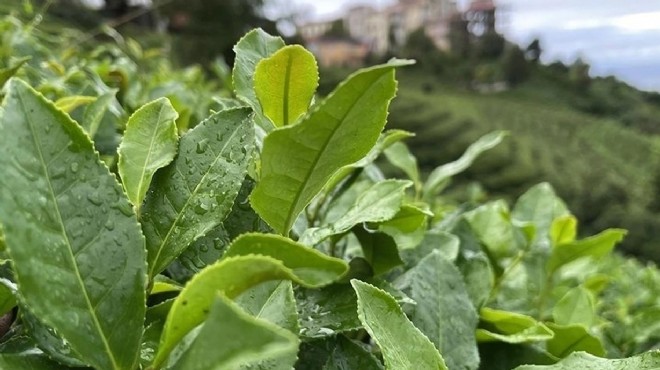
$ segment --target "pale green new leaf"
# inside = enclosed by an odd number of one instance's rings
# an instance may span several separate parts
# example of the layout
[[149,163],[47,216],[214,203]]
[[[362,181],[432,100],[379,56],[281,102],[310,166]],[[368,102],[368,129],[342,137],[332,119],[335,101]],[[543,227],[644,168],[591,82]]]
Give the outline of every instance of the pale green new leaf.
[[608,229],[594,236],[577,241],[569,243],[557,245],[553,248],[549,259],[547,263],[547,268],[548,274],[552,274],[563,265],[581,258],[586,257],[600,258],[610,253],[616,244],[621,241],[627,232],[621,229]]
[[417,160],[404,143],[400,142],[396,142],[384,151],[384,153],[389,162],[401,170],[413,181],[417,192],[421,191],[422,184],[421,182]]
[[369,284],[353,279],[351,283],[357,294],[358,300],[358,315],[364,327],[380,348],[387,368],[400,370],[435,369],[447,369],[442,357],[431,342],[406,316],[393,297],[387,293]]
[[503,140],[507,133],[502,131],[496,131],[483,136],[478,140],[469,146],[462,156],[455,161],[440,166],[432,171],[424,185],[423,192],[425,200],[431,200],[447,185],[447,181],[452,177],[468,169],[472,164],[482,153],[495,147]]
[[307,229],[301,237],[301,243],[309,245],[314,245],[331,236],[346,232],[359,223],[368,222],[380,222],[388,220],[394,217],[399,210],[403,201],[405,193],[405,189],[412,185],[411,181],[397,180],[384,180],[373,185],[362,193],[350,209],[341,217],[325,227]]
[[[291,280],[306,287],[318,287],[329,284],[341,277],[349,267],[341,260],[330,258],[318,252],[297,244],[287,245],[275,241],[271,246],[263,244],[258,252],[272,253],[282,260],[262,255],[249,254],[245,256],[239,255],[234,257],[224,258],[219,262],[204,269],[193,277],[176,299],[168,315],[161,339],[159,350],[153,363],[156,367],[163,363],[173,348],[187,333],[204,320],[213,301],[216,292],[220,292],[233,299],[246,290],[262,282],[272,280]],[[239,246],[233,253],[240,254],[241,250],[251,253],[248,249],[240,245],[257,248],[258,244],[240,242]]]
[[253,109],[256,115],[255,122],[265,130],[268,131],[272,130],[273,124],[264,116],[263,111],[254,89],[254,77],[257,65],[263,59],[271,56],[278,50],[284,47],[285,44],[282,38],[272,36],[260,29],[254,29],[242,37],[233,48],[236,56],[232,73],[232,79],[235,91],[237,96],[249,104]]
[[355,162],[366,155],[375,144],[385,123],[390,100],[395,96],[396,82],[394,78],[394,67],[410,64],[406,61],[394,61],[386,64],[361,70],[351,76],[323,101],[314,108],[299,124],[281,128],[270,133],[264,140],[262,155],[261,179],[250,198],[253,207],[262,218],[280,234],[287,235],[299,214],[321,190],[334,173],[342,167]]
[[416,266],[400,278],[402,282],[404,291],[410,291],[410,296],[416,303],[414,310],[410,316],[412,321],[433,343],[442,355],[449,369],[476,369],[479,365],[479,355],[474,333],[478,323],[478,316],[473,307],[461,274],[454,264],[443,258],[438,251],[433,251]]
[[476,334],[477,340],[481,342],[499,341],[507,343],[526,343],[540,341],[546,341],[552,338],[554,334],[547,326],[540,322],[529,316],[517,313],[498,310],[484,307],[480,311],[480,317],[482,324],[487,328],[478,328]]
[[598,357],[582,352],[575,353],[556,364],[552,365],[526,365],[518,367],[514,370],[609,370],[656,370],[660,368],[660,351],[655,350],[629,358],[623,359],[607,359]]
[[558,358],[564,358],[574,352],[583,351],[598,356],[605,356],[606,352],[600,340],[589,332],[584,326],[578,325],[558,325],[554,323],[547,323],[548,327],[554,332],[555,336],[546,343],[546,348],[549,353]]
[[175,121],[179,116],[167,98],[161,98],[144,105],[135,112],[128,120],[122,141],[118,149],[118,170],[125,190],[138,215],[147,191],[151,183],[153,176],[157,170],[166,166],[174,159],[177,149],[178,137]]
[[0,216],[18,284],[21,299],[43,323],[55,329],[85,361],[99,369],[132,369],[136,365],[145,309],[146,274],[144,240],[135,216],[116,179],[101,162],[89,138],[75,122],[22,81],[12,80],[0,120],[0,145],[6,155],[0,156],[0,168],[4,175],[0,179]]
[[100,96],[86,108],[83,117],[82,125],[90,137],[94,138],[97,132],[105,114],[109,109],[115,97],[117,90],[111,90],[111,91]]
[[570,290],[557,302],[553,308],[552,314],[554,322],[561,325],[565,325],[578,324],[588,328],[595,324],[598,318],[595,308],[594,298],[591,292],[581,286],[579,286]]
[[251,161],[254,144],[254,130],[249,118],[250,111],[245,107],[215,113],[184,135],[179,142],[179,153],[171,164],[156,173],[152,190],[147,195],[143,208],[141,221],[146,238],[150,276],[154,276],[165,269],[177,256],[193,242],[218,226],[229,213]]
[[500,257],[507,257],[513,255],[516,250],[516,239],[514,227],[511,222],[507,204],[503,201],[494,201],[481,206],[464,214],[465,218],[481,243],[486,247],[491,254]]
[[77,95],[75,96],[69,96],[58,99],[55,103],[55,106],[60,110],[66,113],[71,113],[77,108],[83,105],[89,104],[95,101],[97,97],[89,96],[81,96]]
[[4,280],[0,282],[0,315],[4,315],[16,306],[16,299],[14,295],[14,290],[6,284],[13,284],[8,281]]
[[256,95],[260,102],[263,112],[277,128],[296,122],[301,116],[307,112],[317,87],[319,78],[318,69],[314,56],[301,45],[290,45],[280,49],[271,56],[262,60],[257,64],[254,76],[254,88]]
[[550,238],[552,247],[561,244],[569,243],[574,242],[577,234],[577,219],[572,215],[564,215],[566,216],[561,216],[553,220],[550,231]]
[[216,295],[209,314],[197,336],[192,342],[188,348],[171,369],[176,370],[234,370],[240,368],[240,365],[283,356],[295,358],[298,348],[298,338],[293,333],[267,321],[256,318],[246,313],[232,301],[221,294]]

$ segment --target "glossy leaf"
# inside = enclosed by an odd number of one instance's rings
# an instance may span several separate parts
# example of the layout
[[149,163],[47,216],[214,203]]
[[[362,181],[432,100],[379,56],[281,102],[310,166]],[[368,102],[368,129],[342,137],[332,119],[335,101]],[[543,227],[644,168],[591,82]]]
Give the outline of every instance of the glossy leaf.
[[245,363],[278,357],[284,355],[295,357],[298,347],[298,338],[290,332],[270,322],[258,319],[246,313],[238,306],[230,300],[220,294],[216,297],[209,314],[197,336],[192,342],[186,351],[171,369],[176,370],[235,370]]
[[544,366],[538,365],[526,365],[518,367],[514,370],[574,370],[578,369],[591,370],[655,370],[660,368],[660,351],[655,350],[634,357],[623,359],[607,359],[601,358],[582,352],[575,353],[565,359],[554,365],[548,365]]
[[2,281],[4,282],[0,282],[0,315],[4,315],[11,310],[16,306],[16,299],[14,295],[14,290],[8,286],[6,282]]
[[448,163],[438,167],[431,172],[423,188],[424,199],[429,200],[436,196],[447,184],[447,181],[452,177],[464,171],[471,166],[474,161],[484,152],[493,148],[501,142],[507,134],[502,131],[496,131],[483,136],[471,145],[467,149],[460,158],[453,162]]
[[517,313],[491,309],[485,307],[480,310],[480,318],[484,327],[477,329],[477,340],[481,342],[499,341],[507,343],[524,343],[549,340],[554,336],[553,332],[545,325],[528,316]]
[[461,273],[453,264],[442,257],[438,251],[433,251],[416,266],[400,278],[401,282],[398,286],[405,291],[410,291],[410,296],[416,303],[414,310],[410,316],[411,320],[416,327],[430,339],[442,355],[449,369],[477,369],[479,365],[479,355],[474,333],[478,323],[478,316],[468,295]]
[[361,70],[351,76],[323,101],[314,108],[299,124],[282,128],[272,132],[265,138],[262,154],[261,179],[250,198],[253,207],[262,218],[280,234],[287,235],[299,214],[321,190],[333,174],[337,170],[358,160],[367,154],[376,142],[384,125],[390,100],[394,97],[396,86],[394,75],[394,68],[409,63],[405,61],[395,61],[387,64]]
[[178,136],[175,122],[178,115],[167,98],[160,98],[141,107],[128,120],[122,141],[119,147],[118,171],[121,177],[123,185],[129,199],[134,206],[138,214],[147,191],[151,183],[153,176],[157,170],[166,166],[173,160],[177,150]]
[[259,100],[264,113],[276,127],[286,126],[295,122],[307,112],[317,87],[319,78],[317,65],[314,56],[301,45],[291,45],[281,48],[269,57],[263,59],[257,64],[254,76],[254,88],[256,95]]
[[559,358],[564,358],[574,352],[581,351],[587,352],[597,356],[605,356],[606,353],[602,343],[598,338],[589,333],[585,327],[580,325],[559,325],[552,323],[547,323],[548,327],[555,333],[554,337],[546,342],[546,348],[549,353]]
[[[206,268],[193,277],[176,299],[168,315],[161,339],[161,345],[154,361],[154,365],[161,365],[174,347],[187,333],[204,320],[213,301],[216,292],[221,292],[230,298],[234,298],[246,290],[264,281],[277,280],[291,280],[306,287],[318,287],[329,284],[340,277],[348,269],[336,270],[336,266],[340,266],[343,262],[337,259],[332,259],[306,247],[275,242],[270,245],[261,246],[260,250],[264,252],[272,251],[280,260],[262,255],[251,254],[248,248],[237,248],[234,253],[239,254],[240,250],[245,250],[250,255],[244,256],[226,257],[217,263]],[[278,247],[283,247],[283,251],[277,251]],[[256,245],[245,243],[248,247]]]
[[371,337],[379,346],[382,353],[386,367],[390,369],[448,369],[437,350],[428,338],[421,333],[405,315],[393,297],[378,288],[358,280],[352,280],[351,283],[357,294],[358,300],[358,313],[360,320]]
[[548,273],[551,274],[564,265],[580,258],[587,257],[599,258],[609,254],[617,243],[621,241],[627,232],[621,229],[608,229],[594,236],[570,243],[557,245],[553,248],[547,264]]
[[264,130],[269,131],[273,128],[269,120],[263,115],[263,111],[254,89],[255,84],[254,77],[256,68],[260,61],[271,56],[277,51],[285,46],[284,41],[279,37],[272,36],[260,29],[256,29],[249,32],[239,40],[233,49],[236,55],[232,74],[232,78],[236,95],[249,104],[253,109],[257,117],[255,120]]
[[301,237],[302,244],[314,245],[331,236],[341,234],[347,232],[355,225],[366,222],[380,222],[388,220],[394,217],[399,210],[403,201],[405,193],[405,189],[412,185],[411,181],[395,180],[386,180],[374,184],[360,195],[356,200],[352,207],[341,217],[325,227],[308,229]]
[[[136,218],[116,179],[100,161],[89,138],[76,123],[20,80],[12,80],[4,105],[4,111],[0,117],[1,145],[6,155],[0,156],[0,167],[5,175],[0,180],[0,215],[18,283],[21,299],[41,321],[57,330],[87,362],[101,369],[131,369],[136,364],[145,310],[146,273],[144,243]],[[121,336],[115,329],[121,325]]]
[[355,369],[366,370],[383,370],[383,365],[369,350],[365,345],[350,339],[343,335],[339,335],[318,340],[302,342],[299,354],[300,356],[299,360],[296,364],[295,370],[351,370]]
[[297,306],[301,323],[300,336],[307,338],[322,338],[336,335],[338,333],[357,330],[362,326],[357,315],[357,298],[355,292],[349,284],[334,284],[320,289],[306,289],[302,288],[296,290]]
[[309,248],[288,238],[272,234],[249,233],[242,235],[233,241],[222,258],[238,256],[259,255],[268,256],[283,262],[286,267],[291,269],[297,276],[306,281],[308,285],[323,286],[337,279],[346,273],[348,269],[347,264],[341,259],[330,257],[314,249]]
[[585,288],[580,286],[570,290],[557,302],[553,308],[552,315],[555,323],[562,325],[578,324],[588,328],[595,324],[597,320],[597,316],[593,294]]
[[148,257],[150,276],[154,276],[170,264],[186,247],[218,226],[230,211],[250,163],[254,142],[254,132],[249,120],[249,110],[244,108],[217,112],[180,138],[179,153],[172,163],[158,172],[154,178],[153,190],[148,193],[143,209],[142,223],[147,242]]
[[506,257],[514,254],[516,247],[515,231],[510,219],[508,207],[503,201],[496,201],[485,204],[463,215],[480,241],[488,250],[492,254],[498,257]]

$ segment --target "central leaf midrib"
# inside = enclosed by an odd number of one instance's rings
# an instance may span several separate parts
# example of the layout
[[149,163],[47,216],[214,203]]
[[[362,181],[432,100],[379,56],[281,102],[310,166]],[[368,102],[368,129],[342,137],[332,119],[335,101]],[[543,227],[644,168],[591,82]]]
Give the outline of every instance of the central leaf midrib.
[[[90,298],[81,276],[73,251],[73,247],[67,233],[52,185],[50,175],[40,146],[38,136],[33,126],[30,116],[26,114],[26,121],[32,137],[35,148],[39,156],[40,163],[45,174],[49,192],[51,198],[56,212],[59,225],[61,229],[62,235],[65,240],[68,247],[67,250],[73,266],[76,279],[82,291],[85,302],[88,308],[95,327],[99,334],[114,369],[120,369],[113,354],[100,323],[92,306]],[[26,107],[25,103],[20,91],[18,91],[17,96],[24,112],[29,112]]]
[[285,71],[285,79],[283,89],[284,89],[283,94],[283,126],[289,125],[289,104],[290,84],[292,61],[293,58],[290,52],[287,59],[287,65]]
[[[376,81],[380,80],[385,73],[374,80],[369,88],[362,93],[359,97],[353,101],[351,105],[342,116],[339,124],[335,126],[327,140],[323,144],[318,152],[319,154],[313,159],[311,168],[306,174],[301,184],[306,184],[314,171],[322,155],[321,155],[326,149],[329,144],[332,140],[338,129],[342,126],[346,118],[353,110],[358,103],[373,87]],[[289,210],[285,223],[285,227],[284,234],[288,233],[293,220],[294,214],[293,210],[301,198],[304,187],[300,187],[292,203],[292,206]]]
[[[240,128],[240,125],[236,125],[234,130],[226,142],[216,156],[214,160],[195,187],[189,196],[174,220],[159,247],[152,266],[150,266],[150,271],[149,276],[153,277],[155,268],[159,260],[161,253],[170,237],[174,229],[193,197],[197,192],[204,181],[221,156]],[[245,120],[241,120],[242,123]],[[176,162],[172,164],[176,165]],[[185,178],[183,180],[185,183]]]
[[[139,178],[137,191],[138,191],[136,200],[139,200],[140,195],[142,187],[144,182],[144,178],[146,171],[146,167],[150,160],[157,132],[160,125],[163,112],[167,105],[162,104],[158,114],[157,123],[154,128],[151,138],[150,143],[145,160],[142,166],[141,176]],[[135,206],[138,211],[141,207],[141,204],[135,204]]]

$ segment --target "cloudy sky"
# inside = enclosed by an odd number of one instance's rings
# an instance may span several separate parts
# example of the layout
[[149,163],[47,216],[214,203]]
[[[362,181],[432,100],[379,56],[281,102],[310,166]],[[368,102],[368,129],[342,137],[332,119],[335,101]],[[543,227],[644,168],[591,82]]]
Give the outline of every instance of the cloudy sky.
[[[599,75],[614,75],[627,82],[642,89],[660,91],[660,0],[500,0],[496,2],[501,10],[499,30],[511,40],[526,46],[535,36],[541,39],[545,61],[560,60],[570,63],[580,56],[592,65],[592,73]],[[357,3],[365,3],[383,7],[394,0],[293,0],[297,5],[307,10],[308,17],[317,19],[335,16],[348,6]]]

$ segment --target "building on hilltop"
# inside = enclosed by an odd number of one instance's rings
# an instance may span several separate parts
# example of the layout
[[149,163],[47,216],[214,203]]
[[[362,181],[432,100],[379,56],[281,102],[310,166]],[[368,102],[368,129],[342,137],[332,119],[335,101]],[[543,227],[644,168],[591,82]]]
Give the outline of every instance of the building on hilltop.
[[[331,54],[340,49],[348,49],[349,44],[352,52],[351,64],[354,58],[364,51],[376,55],[383,55],[397,50],[405,44],[410,34],[419,29],[423,29],[427,35],[440,50],[449,50],[449,32],[451,19],[458,12],[455,0],[400,0],[395,4],[383,9],[379,9],[366,5],[357,6],[349,9],[342,18],[324,22],[307,23],[299,26],[298,31],[307,44],[313,46],[318,57],[321,53],[329,54],[326,48],[333,49]],[[324,35],[329,32],[338,21],[342,23],[345,31],[343,46],[338,48],[339,41],[335,34],[331,40],[323,39]],[[327,58],[325,62],[334,61],[340,58]],[[365,47],[358,51],[358,43]]]

